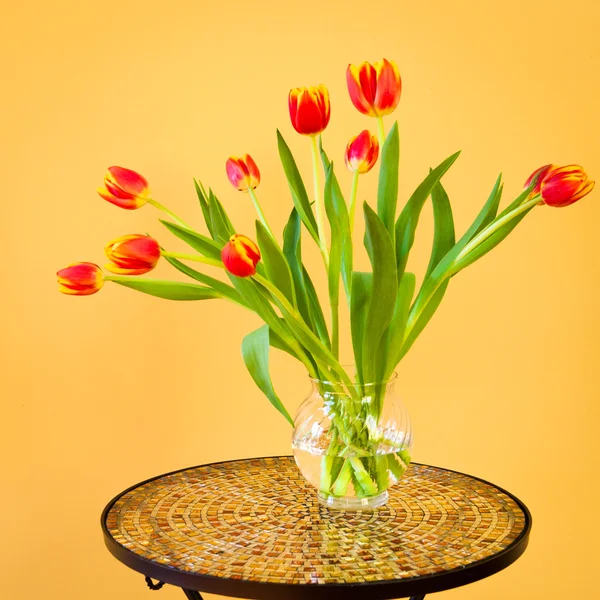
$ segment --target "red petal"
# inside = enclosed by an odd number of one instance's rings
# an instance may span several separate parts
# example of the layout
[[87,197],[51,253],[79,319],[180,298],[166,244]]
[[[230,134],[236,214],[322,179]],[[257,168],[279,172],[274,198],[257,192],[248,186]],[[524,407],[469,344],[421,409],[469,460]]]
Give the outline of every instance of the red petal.
[[399,72],[396,65],[384,59],[381,63],[376,63],[377,69],[377,89],[374,104],[376,110],[379,116],[383,116],[389,114],[394,111],[399,102],[401,93],[401,81]]
[[376,116],[372,104],[367,101],[359,80],[359,75],[358,68],[349,64],[346,74],[347,85],[350,98],[354,106],[363,114],[370,116]]
[[138,173],[129,169],[116,166],[112,166],[108,170],[113,182],[121,188],[125,192],[137,196],[146,196],[149,194],[148,183],[146,179]]

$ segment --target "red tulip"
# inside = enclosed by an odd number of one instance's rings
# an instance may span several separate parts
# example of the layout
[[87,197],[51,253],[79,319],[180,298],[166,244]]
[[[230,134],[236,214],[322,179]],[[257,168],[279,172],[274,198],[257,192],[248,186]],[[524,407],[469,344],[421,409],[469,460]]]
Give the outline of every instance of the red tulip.
[[347,168],[352,172],[357,172],[361,174],[367,173],[375,164],[377,160],[379,152],[379,143],[376,136],[372,136],[368,130],[364,130],[357,136],[352,138],[346,147],[345,160]]
[[109,168],[104,180],[104,188],[98,188],[97,190],[100,196],[106,200],[122,208],[130,210],[139,208],[145,204],[148,198],[150,193],[147,180],[142,176],[136,172],[122,167],[114,166]]
[[234,234],[224,247],[221,254],[222,261],[227,271],[236,276],[241,277],[253,276],[256,272],[256,265],[260,261],[261,257],[260,251],[257,245],[250,239],[244,235]]
[[101,268],[95,264],[86,262],[81,262],[70,265],[58,271],[57,274],[60,292],[70,295],[79,295],[81,296],[94,294],[100,290],[104,282],[104,278]]
[[106,269],[113,273],[128,275],[137,275],[146,273],[154,269],[161,255],[160,247],[157,241],[149,236],[145,236],[136,234],[132,234],[117,238],[108,244],[105,249],[105,253],[111,262],[106,265]]
[[400,74],[395,62],[384,59],[373,64],[365,62],[358,66],[348,65],[346,76],[348,89],[351,100],[355,107],[363,114],[374,117],[382,117],[394,111],[399,103],[402,87]]
[[247,192],[249,188],[255,189],[260,184],[260,173],[256,164],[250,155],[246,154],[241,157],[237,157],[233,156],[228,159],[226,163],[226,170],[228,178],[232,185],[238,190]]
[[330,107],[329,94],[327,89],[323,84],[315,87],[301,87],[290,90],[288,100],[290,116],[293,126],[298,133],[305,135],[315,135],[322,132],[328,125],[330,118]]
[[540,193],[541,184],[548,172],[557,168],[557,165],[552,164],[548,164],[539,168],[531,174],[525,183],[524,188],[528,188],[530,186],[535,182],[535,186],[532,190],[530,196],[532,197]]
[[563,207],[572,204],[591,192],[594,186],[595,182],[588,179],[587,175],[581,166],[575,165],[569,165],[567,166],[559,167],[549,170],[541,181],[540,192],[543,202],[549,206],[558,207]]

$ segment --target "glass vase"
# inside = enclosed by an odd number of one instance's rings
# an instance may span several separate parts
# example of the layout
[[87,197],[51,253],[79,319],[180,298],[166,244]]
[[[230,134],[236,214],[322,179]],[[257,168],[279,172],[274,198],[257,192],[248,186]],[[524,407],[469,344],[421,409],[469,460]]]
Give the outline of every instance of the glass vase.
[[396,373],[389,381],[363,384],[355,383],[351,386],[311,378],[312,390],[297,412],[292,440],[295,461],[306,480],[316,488],[320,503],[331,508],[346,510],[368,510],[384,505],[388,498],[387,490],[401,479],[410,464],[413,433],[410,418],[395,389]]

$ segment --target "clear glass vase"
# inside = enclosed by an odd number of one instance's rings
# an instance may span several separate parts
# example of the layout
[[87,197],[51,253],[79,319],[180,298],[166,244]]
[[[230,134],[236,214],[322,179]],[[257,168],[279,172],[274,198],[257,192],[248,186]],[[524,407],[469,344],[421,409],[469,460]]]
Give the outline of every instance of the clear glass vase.
[[312,388],[310,395],[301,405],[296,416],[292,444],[295,460],[302,474],[317,490],[319,501],[328,507],[346,510],[365,510],[382,506],[388,499],[388,488],[398,483],[410,464],[413,435],[410,418],[395,389],[397,374],[388,381],[362,384],[355,383],[350,387],[337,382],[329,382],[311,378]]

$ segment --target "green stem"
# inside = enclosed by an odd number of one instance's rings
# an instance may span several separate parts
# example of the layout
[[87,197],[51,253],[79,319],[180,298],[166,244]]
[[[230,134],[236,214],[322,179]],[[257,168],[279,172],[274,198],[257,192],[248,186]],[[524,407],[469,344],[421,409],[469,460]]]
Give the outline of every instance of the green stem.
[[181,219],[174,213],[166,207],[154,199],[148,198],[147,203],[164,212],[172,218],[176,222],[183,227],[187,229],[193,229]]
[[325,234],[324,221],[324,215],[323,196],[321,192],[319,157],[317,135],[311,135],[313,172],[314,188],[314,193],[316,208],[316,216],[318,231],[320,249],[327,270],[329,267],[329,259]]
[[351,192],[350,198],[349,217],[350,236],[353,237],[354,220],[356,205],[356,201],[358,188],[359,172],[355,171],[353,174]]
[[268,224],[265,216],[260,205],[257,197],[255,192],[253,188],[249,187],[248,192],[252,200],[257,213],[261,222],[264,226],[267,231],[274,240],[276,239],[271,230]]
[[456,258],[454,262],[456,264],[458,262],[484,241],[492,235],[500,228],[515,217],[536,205],[539,201],[539,196],[536,195],[534,198],[522,204],[502,217],[494,221],[473,238],[463,249]]
[[383,119],[382,115],[377,117],[378,129],[378,136],[380,148],[380,153],[382,149],[385,141],[385,131],[384,126]]
[[173,252],[161,251],[162,256],[174,258],[183,260],[187,260],[201,263],[209,265],[223,269],[224,267],[223,262],[218,260],[209,258],[199,255],[191,255],[183,253]]

